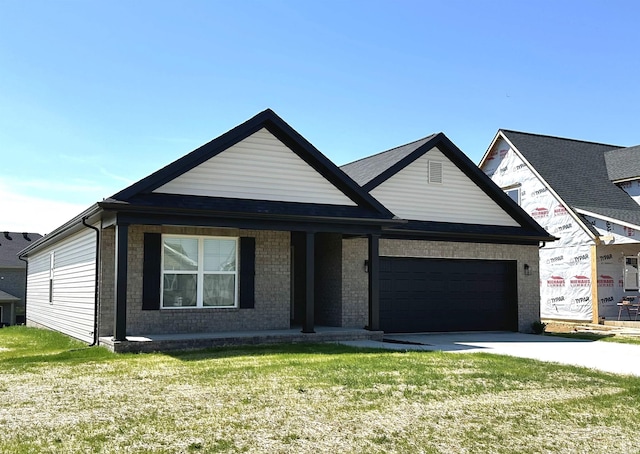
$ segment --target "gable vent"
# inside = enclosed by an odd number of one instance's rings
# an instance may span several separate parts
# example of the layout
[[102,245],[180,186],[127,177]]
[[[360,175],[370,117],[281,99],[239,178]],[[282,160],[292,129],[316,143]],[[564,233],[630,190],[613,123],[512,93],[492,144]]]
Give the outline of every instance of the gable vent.
[[428,179],[429,183],[443,183],[443,163],[438,161],[429,161],[428,166],[428,173],[429,171]]

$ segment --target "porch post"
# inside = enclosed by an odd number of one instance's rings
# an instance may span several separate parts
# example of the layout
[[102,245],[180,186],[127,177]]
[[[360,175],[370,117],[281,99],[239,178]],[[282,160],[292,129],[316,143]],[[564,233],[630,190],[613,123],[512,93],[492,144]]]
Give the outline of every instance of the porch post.
[[315,258],[314,254],[315,250],[315,234],[312,232],[306,232],[305,237],[305,311],[302,332],[305,333],[314,333],[314,303],[315,285],[314,281],[315,277]]
[[379,297],[379,235],[375,234],[370,234],[368,237],[368,284],[369,306],[369,319],[368,330],[380,330],[379,319],[380,312]]
[[114,318],[114,334],[113,339],[116,341],[126,341],[126,318],[127,302],[126,298],[127,292],[127,265],[128,239],[128,224],[116,224],[115,229],[115,289],[114,293],[115,297]]

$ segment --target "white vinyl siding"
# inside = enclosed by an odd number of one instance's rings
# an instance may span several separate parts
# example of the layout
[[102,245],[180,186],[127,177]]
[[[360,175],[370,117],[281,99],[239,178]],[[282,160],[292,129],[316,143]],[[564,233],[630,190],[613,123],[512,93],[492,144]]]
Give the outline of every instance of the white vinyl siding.
[[[96,232],[87,228],[28,258],[27,295],[27,319],[86,342],[93,342],[94,319],[96,256]],[[49,282],[53,274],[53,289],[51,303],[49,299]],[[53,270],[50,269],[53,262]]]
[[254,134],[155,190],[156,193],[161,193],[276,201],[344,205],[355,206],[354,202],[264,128]]
[[[371,194],[398,217],[409,220],[448,222],[489,225],[520,226],[510,215],[501,208],[445,156],[435,147],[427,153],[371,191]],[[429,184],[429,162],[442,162],[442,183]]]

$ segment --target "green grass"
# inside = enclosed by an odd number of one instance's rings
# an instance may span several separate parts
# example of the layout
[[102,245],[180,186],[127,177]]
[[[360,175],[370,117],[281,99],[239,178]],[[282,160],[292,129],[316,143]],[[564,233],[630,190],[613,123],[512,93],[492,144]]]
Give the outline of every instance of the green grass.
[[303,452],[360,453],[555,452],[640,452],[640,440],[635,429],[640,418],[640,379],[521,359],[485,354],[450,354],[438,352],[400,352],[354,349],[332,344],[249,347],[166,354],[114,355],[101,348],[90,348],[55,333],[20,327],[0,330],[0,442],[0,453],[121,453],[208,453],[227,452],[276,453]]
[[604,334],[581,332],[575,333],[548,333],[545,335],[552,336],[587,340],[629,344],[640,345],[640,337],[634,336],[628,336],[617,334]]

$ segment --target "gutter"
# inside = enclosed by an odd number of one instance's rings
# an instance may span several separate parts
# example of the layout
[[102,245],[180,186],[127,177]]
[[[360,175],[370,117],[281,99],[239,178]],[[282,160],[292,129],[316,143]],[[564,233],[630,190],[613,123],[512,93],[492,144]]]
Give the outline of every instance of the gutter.
[[[27,300],[28,278],[28,267],[29,263],[26,259],[21,256],[23,255],[18,255],[18,257],[21,261],[25,262],[25,276],[24,295],[24,299],[23,304],[24,302],[25,320],[25,324],[26,326],[27,318]],[[15,312],[14,310],[14,314],[15,316]]]
[[82,219],[87,219],[100,211],[100,206],[96,203],[83,212],[61,226],[36,241],[21,251],[20,250],[19,256],[24,256],[49,242],[52,238],[57,237],[68,232],[78,226],[78,222]]
[[87,227],[94,230],[96,233],[96,256],[95,260],[96,264],[95,274],[94,289],[94,321],[93,342],[88,346],[91,347],[97,345],[99,337],[98,332],[98,325],[99,303],[99,291],[98,287],[99,283],[100,245],[100,230],[93,226],[86,223],[88,216],[84,216],[82,219],[82,224]]

